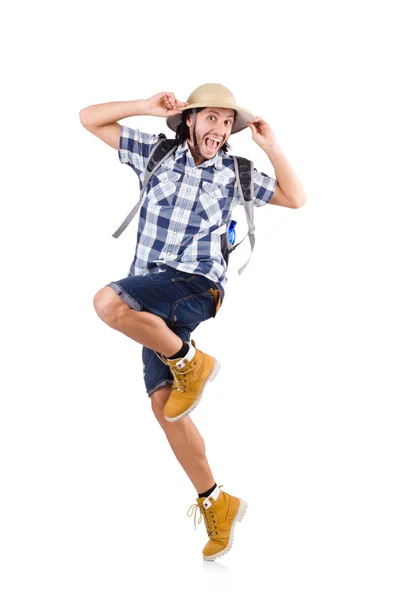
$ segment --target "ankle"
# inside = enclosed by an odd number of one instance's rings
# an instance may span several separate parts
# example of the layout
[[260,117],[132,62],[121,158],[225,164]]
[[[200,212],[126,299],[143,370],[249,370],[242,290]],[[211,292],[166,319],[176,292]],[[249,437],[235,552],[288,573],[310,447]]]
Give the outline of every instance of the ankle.
[[216,482],[214,485],[210,487],[207,491],[200,493],[198,493],[198,497],[207,497],[216,489],[217,485]]
[[181,348],[173,355],[164,357],[169,360],[173,360],[179,358],[183,358],[188,353],[190,346],[188,342],[182,342]]

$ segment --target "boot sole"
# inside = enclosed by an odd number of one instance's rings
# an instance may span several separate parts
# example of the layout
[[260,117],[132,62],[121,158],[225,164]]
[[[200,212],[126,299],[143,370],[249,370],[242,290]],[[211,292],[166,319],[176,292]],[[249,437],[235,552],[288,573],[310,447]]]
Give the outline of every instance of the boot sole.
[[175,422],[182,418],[186,416],[195,409],[201,400],[203,395],[204,390],[208,382],[214,380],[218,374],[221,366],[220,362],[216,358],[215,360],[213,368],[202,387],[200,394],[196,401],[182,414],[171,418],[164,415],[165,419],[170,422]]
[[224,555],[229,552],[233,544],[234,538],[234,529],[236,522],[241,522],[246,513],[248,506],[247,502],[240,498],[240,503],[239,508],[234,519],[232,523],[229,540],[228,544],[225,549],[215,554],[208,556],[203,556],[204,561],[211,561],[220,557]]

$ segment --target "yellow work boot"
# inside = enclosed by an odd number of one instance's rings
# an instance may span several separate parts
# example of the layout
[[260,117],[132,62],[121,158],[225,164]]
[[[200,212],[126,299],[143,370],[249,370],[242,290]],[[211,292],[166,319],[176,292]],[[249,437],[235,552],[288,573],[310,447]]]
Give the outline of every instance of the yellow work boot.
[[189,350],[185,357],[174,359],[168,359],[156,353],[160,360],[169,366],[174,378],[172,390],[171,394],[164,408],[164,415],[166,419],[171,422],[177,421],[187,415],[197,406],[201,399],[205,387],[208,381],[213,381],[218,373],[220,368],[220,363],[213,357],[197,349],[193,339],[189,345]]
[[197,523],[200,523],[203,515],[205,520],[209,540],[203,550],[203,559],[208,561],[213,560],[222,556],[228,552],[233,545],[234,529],[236,522],[242,520],[247,509],[247,503],[243,500],[228,494],[220,490],[221,486],[217,486],[207,499],[202,497],[197,498],[197,503],[192,505],[187,512],[188,516],[194,515],[194,521],[196,527],[196,513],[201,513]]

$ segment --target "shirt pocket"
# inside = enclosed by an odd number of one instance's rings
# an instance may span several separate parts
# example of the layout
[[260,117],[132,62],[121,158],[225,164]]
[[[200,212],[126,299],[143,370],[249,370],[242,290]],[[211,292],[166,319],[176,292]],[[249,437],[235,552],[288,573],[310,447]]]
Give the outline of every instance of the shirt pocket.
[[174,200],[177,188],[177,184],[181,176],[180,174],[170,170],[163,170],[162,172],[158,171],[154,173],[149,183],[150,187],[147,193],[148,198],[163,206],[171,206],[174,204]]
[[202,184],[202,188],[200,191],[196,213],[211,226],[218,225],[219,227],[222,223],[223,212],[225,207],[229,200],[229,193],[226,187],[204,181]]

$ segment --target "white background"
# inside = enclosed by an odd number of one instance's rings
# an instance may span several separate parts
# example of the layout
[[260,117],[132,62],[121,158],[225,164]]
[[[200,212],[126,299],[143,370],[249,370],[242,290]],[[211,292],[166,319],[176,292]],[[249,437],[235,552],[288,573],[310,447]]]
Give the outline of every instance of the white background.
[[[395,170],[396,156],[395,31],[390,2],[277,2],[261,4],[247,3],[104,3],[21,3],[2,15],[2,212],[1,229],[2,287],[1,468],[1,599],[95,599],[160,598],[387,599],[396,598],[396,303]],[[199,347],[220,359],[223,368],[192,417],[205,440],[208,458],[218,484],[249,502],[248,514],[236,528],[233,550],[217,562],[203,565],[201,551],[207,539],[203,523],[196,530],[186,514],[197,493],[177,462],[151,410],[142,377],[141,346],[101,322],[93,307],[94,294],[109,282],[126,276],[134,253],[137,221],[117,240],[111,237],[138,198],[138,181],[132,170],[119,163],[117,152],[81,127],[78,111],[91,104],[147,98],[160,91],[172,91],[181,101],[205,82],[220,82],[232,91],[238,104],[267,120],[307,193],[308,203],[298,211],[270,205],[256,210],[256,249],[244,275],[236,274],[250,253],[248,240],[232,255],[225,303],[216,319],[202,323],[193,336]],[[257,170],[276,176],[269,159],[246,130],[231,138],[232,152],[253,160]],[[147,132],[173,135],[162,118],[136,117],[122,122]],[[245,234],[245,216],[237,206],[238,240]]]

